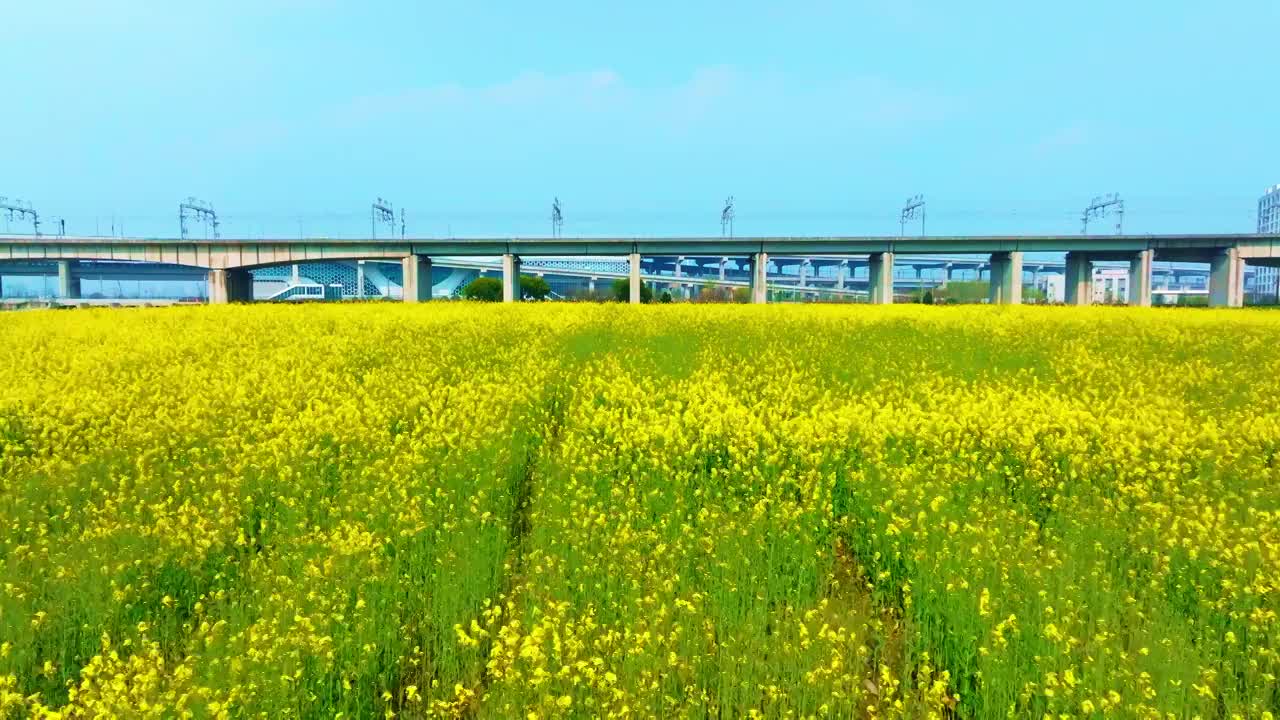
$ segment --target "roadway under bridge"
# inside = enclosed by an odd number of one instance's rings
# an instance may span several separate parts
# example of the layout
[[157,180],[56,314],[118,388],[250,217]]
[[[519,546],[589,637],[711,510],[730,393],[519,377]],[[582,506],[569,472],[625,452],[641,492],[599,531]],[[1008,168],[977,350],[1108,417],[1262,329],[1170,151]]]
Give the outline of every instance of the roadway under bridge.
[[[631,301],[638,302],[641,283],[663,284],[684,295],[709,286],[746,287],[755,303],[767,301],[770,289],[802,294],[857,297],[878,303],[892,302],[896,291],[940,286],[957,279],[989,279],[991,303],[1020,303],[1023,283],[1056,276],[1068,304],[1087,304],[1095,300],[1094,284],[1099,267],[1126,281],[1117,285],[1130,304],[1150,304],[1152,293],[1205,293],[1213,306],[1240,306],[1253,266],[1280,267],[1280,235],[1233,235],[969,237],[705,238],[558,238],[366,240],[199,240],[0,236],[0,277],[46,276],[56,278],[56,297],[69,299],[101,293],[103,283],[162,279],[206,288],[194,296],[213,302],[241,302],[259,298],[282,299],[334,295],[341,297],[397,297],[410,302],[453,294],[471,277],[492,272],[503,278],[504,300],[515,300],[519,273],[584,282],[594,291],[596,281],[626,279]],[[96,277],[100,291],[85,293]]]

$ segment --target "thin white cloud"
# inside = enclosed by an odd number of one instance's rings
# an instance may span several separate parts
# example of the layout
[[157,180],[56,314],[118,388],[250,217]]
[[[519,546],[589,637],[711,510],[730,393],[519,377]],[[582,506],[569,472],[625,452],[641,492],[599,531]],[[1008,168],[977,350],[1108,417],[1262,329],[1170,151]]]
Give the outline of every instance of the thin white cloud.
[[337,128],[354,129],[398,125],[401,120],[429,126],[484,127],[497,118],[512,126],[556,126],[572,134],[602,125],[617,134],[686,135],[713,131],[744,139],[762,131],[794,128],[798,119],[809,132],[834,136],[844,132],[888,132],[941,121],[958,107],[951,98],[923,88],[897,87],[878,77],[858,77],[827,84],[805,84],[776,73],[750,73],[729,66],[699,67],[685,81],[653,87],[630,84],[617,72],[609,69],[554,75],[533,71],[522,72],[508,80],[484,86],[439,85],[408,89],[395,93],[353,98],[334,109],[328,118]]
[[1063,151],[1073,150],[1087,145],[1090,141],[1091,135],[1087,127],[1076,124],[1059,128],[1047,134],[1034,143],[1031,153],[1038,158],[1044,158],[1055,155]]

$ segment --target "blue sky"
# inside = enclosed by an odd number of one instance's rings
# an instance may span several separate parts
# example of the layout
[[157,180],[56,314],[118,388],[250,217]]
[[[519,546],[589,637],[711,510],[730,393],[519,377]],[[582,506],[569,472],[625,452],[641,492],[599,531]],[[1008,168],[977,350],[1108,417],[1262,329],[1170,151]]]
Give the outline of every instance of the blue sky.
[[737,234],[890,234],[898,231],[897,213],[907,195],[925,193],[931,233],[1076,232],[1080,210],[1093,195],[1119,191],[1126,200],[1128,232],[1252,231],[1257,196],[1280,179],[1280,3],[1270,0],[1204,2],[843,2],[447,3],[245,0],[193,3],[26,1],[6,6],[0,44],[6,102],[0,117],[0,195],[29,199],[44,215],[67,217],[70,233],[109,232],[112,215],[129,235],[174,235],[178,200],[192,194],[215,204],[228,235],[367,235],[369,203],[379,195],[407,208],[410,235],[546,235],[551,198],[563,199],[567,234],[719,234],[719,206],[728,193],[737,196]]

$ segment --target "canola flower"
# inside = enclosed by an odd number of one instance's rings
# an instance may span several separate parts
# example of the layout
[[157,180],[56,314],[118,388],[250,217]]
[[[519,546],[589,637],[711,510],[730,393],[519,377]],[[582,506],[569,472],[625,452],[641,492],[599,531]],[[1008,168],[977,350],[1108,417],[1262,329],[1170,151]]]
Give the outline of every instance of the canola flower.
[[0,524],[0,717],[1190,717],[1269,718],[1280,710],[1276,629],[1280,587],[1280,409],[1280,317],[1266,312],[1085,308],[486,306],[435,303],[423,306],[258,306],[10,314],[0,319]]

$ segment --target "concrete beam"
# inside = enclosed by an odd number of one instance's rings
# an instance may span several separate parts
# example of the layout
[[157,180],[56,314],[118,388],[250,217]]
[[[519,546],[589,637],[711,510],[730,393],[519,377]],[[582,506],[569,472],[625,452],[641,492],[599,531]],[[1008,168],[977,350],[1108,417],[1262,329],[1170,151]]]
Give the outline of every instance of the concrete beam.
[[1020,304],[1022,300],[1022,277],[1023,263],[1022,252],[1018,251],[991,253],[991,280],[989,288],[989,302],[993,304]]
[[430,257],[418,255],[410,255],[402,259],[403,291],[403,301],[409,303],[425,302],[431,300],[432,282],[432,265]]
[[870,253],[868,257],[869,281],[869,301],[874,304],[892,304],[894,299],[893,290],[893,275],[894,253],[890,252]]
[[1130,261],[1127,303],[1132,306],[1149,307],[1152,303],[1152,271],[1153,251],[1147,250],[1136,253]]
[[641,292],[641,254],[632,252],[629,256],[629,304],[636,305],[641,304],[642,293]]
[[71,260],[61,260],[57,261],[58,281],[58,297],[68,299],[79,298],[80,294],[79,289],[79,280],[73,276]]
[[1092,262],[1088,255],[1084,253],[1071,252],[1066,255],[1065,301],[1069,305],[1089,305],[1092,301]]
[[519,256],[511,253],[502,255],[502,273],[503,293],[502,298],[504,303],[516,302],[522,299],[522,294],[520,283],[521,260]]
[[1243,275],[1244,263],[1237,248],[1221,249],[1210,257],[1209,294],[1209,306],[1214,307],[1241,307],[1243,303]]
[[214,304],[241,303],[253,301],[253,281],[250,271],[241,269],[218,269],[209,271],[208,275],[209,303]]

